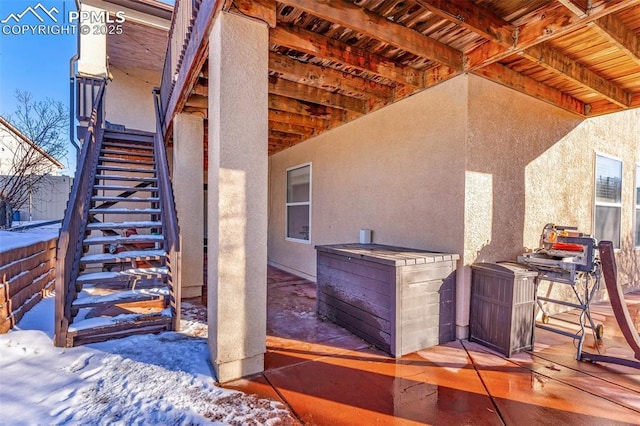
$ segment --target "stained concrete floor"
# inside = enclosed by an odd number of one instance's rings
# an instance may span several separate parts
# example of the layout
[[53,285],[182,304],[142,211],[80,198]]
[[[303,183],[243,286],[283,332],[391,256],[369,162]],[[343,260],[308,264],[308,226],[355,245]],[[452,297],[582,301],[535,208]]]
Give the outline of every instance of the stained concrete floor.
[[[483,346],[464,340],[429,348],[395,359],[378,350],[339,326],[315,316],[315,284],[270,267],[268,275],[267,349],[264,373],[226,384],[230,388],[278,400],[286,404],[301,423],[307,425],[398,425],[426,424],[467,425],[585,425],[640,424],[640,370],[613,364],[577,361],[573,339],[537,328],[534,351],[517,353],[508,358]],[[596,349],[593,337],[586,337],[584,350],[633,359],[633,354],[621,337],[608,304],[592,304],[592,314],[596,322],[605,323],[605,336]],[[631,295],[628,300],[632,312],[639,318],[640,295]]]

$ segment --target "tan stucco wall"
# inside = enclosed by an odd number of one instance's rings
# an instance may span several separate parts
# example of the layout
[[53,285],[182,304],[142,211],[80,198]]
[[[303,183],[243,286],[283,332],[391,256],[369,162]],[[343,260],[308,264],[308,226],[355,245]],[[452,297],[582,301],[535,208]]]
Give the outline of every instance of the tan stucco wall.
[[[373,242],[463,254],[464,187],[464,153],[466,137],[466,106],[467,78],[459,78],[446,83],[330,131],[270,157],[269,261],[274,265],[287,268],[296,273],[314,279],[316,272],[315,245],[358,242],[360,228],[373,229]],[[312,205],[311,244],[285,241],[285,204],[286,168],[312,161]]]
[[[78,46],[79,54],[77,66],[79,74],[101,77],[105,77],[108,75],[106,54],[106,34],[102,34],[91,31],[78,37]],[[99,14],[104,10],[99,7],[83,3],[81,6],[81,11],[91,14]]]
[[[266,348],[267,233],[268,179],[267,149],[268,123],[267,111],[268,43],[268,28],[265,23],[229,13],[223,12],[217,15],[209,39],[209,87],[207,200],[208,254],[207,274],[208,336],[211,363],[218,381],[223,382],[263,371]],[[174,164],[178,173],[178,161]]]
[[155,132],[156,127],[155,118],[154,101],[152,90],[155,86],[159,86],[161,77],[159,73],[137,69],[134,77],[126,71],[111,66],[110,71],[113,77],[113,81],[109,82],[106,90],[105,109],[106,119],[110,122],[116,124],[123,124],[129,129],[143,130]]
[[[315,277],[315,245],[357,241],[359,228],[374,229],[374,242],[460,253],[457,295],[457,321],[459,337],[463,337],[468,318],[471,271],[468,265],[482,261],[514,260],[522,251],[537,248],[542,227],[548,222],[578,226],[581,231],[592,234],[594,164],[596,152],[623,159],[623,247],[617,254],[620,281],[629,289],[640,289],[640,251],[632,249],[635,165],[640,162],[640,111],[636,110],[584,120],[550,105],[473,75],[464,75],[270,157],[269,262],[311,279]],[[287,167],[312,162],[312,208],[311,245],[285,241],[285,179]],[[571,289],[553,289],[556,295]],[[607,297],[602,290],[598,297]]]
[[[633,249],[633,238],[635,165],[640,162],[640,109],[583,120],[552,106],[480,78],[471,76],[469,88],[469,137],[467,163],[467,173],[478,172],[491,175],[493,179],[493,215],[480,221],[492,227],[491,239],[486,241],[474,241],[475,232],[466,232],[465,263],[510,259],[523,251],[537,248],[542,227],[548,222],[576,226],[585,233],[593,233],[594,177],[595,158],[596,152],[623,160],[622,228],[622,247],[617,257],[621,284],[640,286],[640,277],[637,266],[639,252]],[[468,210],[473,211],[477,218],[478,210],[467,203]]]

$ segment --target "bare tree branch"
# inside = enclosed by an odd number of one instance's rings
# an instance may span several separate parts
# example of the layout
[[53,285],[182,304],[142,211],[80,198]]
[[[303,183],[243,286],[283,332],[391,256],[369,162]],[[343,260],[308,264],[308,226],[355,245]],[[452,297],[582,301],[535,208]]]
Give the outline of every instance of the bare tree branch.
[[68,114],[67,108],[60,102],[49,98],[42,101],[36,101],[29,92],[16,90],[17,107],[15,113],[6,119],[27,138],[32,141],[33,145],[22,141],[7,145],[12,155],[12,162],[6,175],[0,176],[0,198],[15,209],[20,209],[28,203],[33,188],[51,171],[52,162],[49,156],[57,160],[61,159],[67,154]]

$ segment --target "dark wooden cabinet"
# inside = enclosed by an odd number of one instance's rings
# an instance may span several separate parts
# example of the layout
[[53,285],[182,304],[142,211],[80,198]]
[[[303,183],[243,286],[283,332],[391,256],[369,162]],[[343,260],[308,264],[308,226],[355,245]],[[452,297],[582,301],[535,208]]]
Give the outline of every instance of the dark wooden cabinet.
[[333,321],[393,356],[397,357],[428,347],[455,340],[455,277],[458,255],[438,253],[421,250],[372,244],[317,245],[317,287],[318,291],[317,306],[318,314]]

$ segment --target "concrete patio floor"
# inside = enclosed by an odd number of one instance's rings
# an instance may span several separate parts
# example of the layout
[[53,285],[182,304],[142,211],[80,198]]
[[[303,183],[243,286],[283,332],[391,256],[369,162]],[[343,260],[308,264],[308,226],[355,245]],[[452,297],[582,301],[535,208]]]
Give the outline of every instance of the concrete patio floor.
[[[405,425],[415,424],[482,425],[486,424],[527,425],[583,425],[640,424],[640,370],[612,364],[577,361],[574,339],[536,328],[534,351],[520,353],[508,358],[483,346],[464,340],[428,348],[395,360],[344,329],[328,321],[321,321],[315,314],[315,284],[274,268],[269,268],[268,282],[267,350],[264,373],[229,383],[224,386],[283,402],[304,425]],[[605,323],[605,335],[596,350],[592,336],[586,337],[584,351],[594,351],[633,359],[633,354],[620,335],[608,303],[592,304],[592,314],[596,322]],[[628,297],[630,309],[638,320],[640,307],[640,295],[636,294]]]

